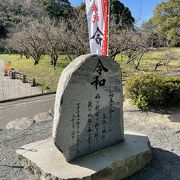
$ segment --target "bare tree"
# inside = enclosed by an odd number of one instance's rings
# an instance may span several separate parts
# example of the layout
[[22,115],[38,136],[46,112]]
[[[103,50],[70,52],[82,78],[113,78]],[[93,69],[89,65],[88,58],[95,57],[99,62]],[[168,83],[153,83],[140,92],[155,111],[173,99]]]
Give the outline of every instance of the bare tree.
[[[51,63],[55,68],[58,58],[58,54],[62,53],[66,54],[71,61],[78,56],[85,54],[89,52],[89,42],[86,15],[75,9],[71,18],[65,21],[61,20],[57,23],[47,18],[39,21],[34,21],[28,22],[22,27],[20,31],[15,31],[12,36],[9,42],[10,42],[11,47],[19,52],[29,56],[33,57],[35,64],[37,64],[43,55],[48,54],[51,58]],[[138,69],[143,56],[145,52],[149,50],[149,40],[152,35],[144,30],[132,27],[121,27],[112,20],[110,24],[110,39],[109,54],[114,60],[118,54],[125,55],[128,57],[127,64],[132,64],[136,70]]]
[[34,21],[28,24],[28,25],[21,28],[21,31],[17,32],[14,33],[9,41],[9,46],[21,53],[23,53],[27,55],[32,57],[34,60],[34,64],[37,65],[44,54],[45,52],[46,47],[44,45],[42,36],[43,30],[42,26],[36,21]]
[[83,54],[85,54],[89,52],[89,41],[88,36],[87,21],[85,16],[75,11],[74,12],[73,17],[68,21],[66,27],[66,31],[64,34],[64,51],[68,56],[71,61],[75,58]]
[[127,64],[132,63],[134,67],[134,68],[138,70],[140,63],[145,52],[149,51],[149,43],[148,45],[149,40],[151,37],[151,33],[149,33],[146,31],[139,29],[135,29],[137,30],[130,30],[132,31],[130,37],[128,44],[128,50],[125,51],[125,53],[128,57],[128,59]]
[[168,67],[169,63],[176,59],[177,57],[176,58],[176,53],[174,52],[168,52],[164,54],[164,59],[157,62],[155,65],[154,71],[157,71],[158,67],[163,66],[164,66]]
[[62,22],[57,25],[59,26],[55,26],[49,19],[46,19],[44,23],[42,24],[43,28],[42,37],[44,45],[46,53],[50,56],[51,60],[50,64],[54,66],[54,69],[57,63],[58,57],[58,55],[64,50],[65,42],[64,37],[66,32],[65,29],[65,24]]
[[35,65],[39,63],[39,60],[46,54],[50,55],[51,60],[50,64],[51,63],[54,67],[56,66],[59,54],[62,53],[67,45],[66,42],[68,41],[65,39],[70,37],[71,36],[67,37],[68,32],[66,30],[66,26],[63,21],[56,26],[54,24],[49,18],[45,18],[40,21],[35,21],[28,23],[21,28],[21,31],[12,33],[12,35],[9,40],[9,46],[20,53],[25,55],[26,57],[30,56],[34,59]]
[[145,52],[149,51],[149,47],[148,43],[150,38],[151,38],[151,34],[146,31],[136,28],[131,27],[129,28],[118,29],[115,24],[112,24],[111,22],[110,31],[110,47],[109,51],[110,55],[114,60],[118,54],[125,55],[128,57],[127,64],[131,63],[134,67],[136,69],[138,69],[143,56]]

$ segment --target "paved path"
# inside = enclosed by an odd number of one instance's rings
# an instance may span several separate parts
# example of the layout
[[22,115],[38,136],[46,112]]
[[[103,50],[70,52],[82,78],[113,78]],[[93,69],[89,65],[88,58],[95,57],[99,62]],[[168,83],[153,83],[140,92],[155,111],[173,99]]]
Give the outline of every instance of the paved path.
[[[42,96],[13,101],[5,103],[0,103],[0,129],[3,129],[6,125],[10,121],[24,117],[32,118],[37,114],[42,112],[46,112],[49,110],[54,108],[55,96],[56,95],[46,95]],[[3,70],[5,66],[4,62],[0,59],[0,101],[3,100],[9,99],[26,96],[36,94],[40,94],[41,92],[38,88],[34,88],[29,85],[31,84],[25,84],[23,83],[19,80],[13,80],[8,78],[10,77],[4,77],[4,73]]]
[[4,62],[1,60],[0,61],[0,77],[4,76],[3,75],[3,70],[5,66]]
[[0,61],[0,101],[10,99],[21,97],[34,95],[37,94],[41,94],[41,90],[39,88],[35,87],[31,87],[31,85],[27,83],[23,83],[19,80],[15,79],[13,80],[8,77],[4,77],[4,73],[3,71],[4,67],[4,63],[1,59]]
[[55,98],[55,94],[51,94],[53,95],[47,95],[31,98],[24,99],[20,100],[13,101],[5,103],[0,103],[0,129],[3,129],[6,125],[10,121],[24,117],[33,118],[34,116],[35,115],[42,112],[48,112],[49,110],[54,108]]

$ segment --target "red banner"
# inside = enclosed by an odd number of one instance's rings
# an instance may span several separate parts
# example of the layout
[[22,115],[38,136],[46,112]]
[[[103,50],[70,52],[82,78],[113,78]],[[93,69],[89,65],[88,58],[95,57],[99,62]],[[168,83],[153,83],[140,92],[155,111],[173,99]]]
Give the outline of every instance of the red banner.
[[102,55],[108,55],[108,47],[109,41],[108,43],[109,39],[109,4],[108,0],[102,0],[103,13],[104,21],[104,36],[102,46]]

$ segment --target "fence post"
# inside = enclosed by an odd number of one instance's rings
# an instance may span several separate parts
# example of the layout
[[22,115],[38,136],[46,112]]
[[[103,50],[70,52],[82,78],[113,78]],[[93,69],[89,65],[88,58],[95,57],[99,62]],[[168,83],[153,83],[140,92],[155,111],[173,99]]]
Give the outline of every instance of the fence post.
[[35,78],[33,78],[32,83],[31,87],[32,85],[32,87],[36,87],[36,82]]
[[27,81],[27,75],[23,75],[22,80],[23,83],[26,83]]

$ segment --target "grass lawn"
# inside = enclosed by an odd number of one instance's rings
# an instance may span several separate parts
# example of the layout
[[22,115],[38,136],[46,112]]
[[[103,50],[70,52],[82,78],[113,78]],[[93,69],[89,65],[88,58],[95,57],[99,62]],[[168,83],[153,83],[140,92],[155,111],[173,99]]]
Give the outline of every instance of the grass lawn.
[[[2,54],[1,56],[0,54],[0,59],[4,60],[6,64],[6,66],[10,66],[21,72],[31,78],[36,78],[36,80],[40,85],[43,90],[50,91],[55,91],[58,83],[59,77],[64,68],[70,63],[70,60],[64,55],[60,55],[58,61],[55,71],[52,65],[50,65],[50,59],[48,56],[44,56],[40,61],[38,65],[34,66],[34,62],[31,58],[27,59],[25,57],[21,58],[20,55],[12,55]],[[140,65],[139,70],[134,70],[133,66],[130,64],[126,64],[127,57],[123,57],[123,60],[121,60],[121,55],[116,56],[116,60],[121,66],[124,80],[129,76],[135,73],[142,72],[154,72],[155,65],[159,60],[163,60],[164,58],[164,54],[168,52],[176,52],[177,56],[177,58],[170,63],[168,67],[163,66],[159,67],[157,73],[165,74],[173,72],[180,72],[180,48],[172,48],[170,49],[164,48],[159,49],[159,50],[146,53],[143,57],[142,61]]]
[[[116,57],[116,61],[121,65],[123,76],[124,79],[129,76],[134,74],[135,73],[143,72],[147,72],[163,74],[168,74],[172,72],[177,73],[179,72],[180,74],[180,48],[173,48],[169,49],[165,48],[160,48],[160,49],[146,53],[143,57],[139,67],[139,71],[134,69],[132,64],[127,64],[127,57],[123,57],[123,59],[121,62],[121,55],[119,55]],[[158,67],[157,71],[155,72],[154,70],[156,63],[160,61],[165,59],[164,55],[169,52],[175,52],[176,56],[176,59],[171,61],[171,62],[168,66],[164,66]]]
[[58,62],[56,67],[54,71],[54,67],[51,65],[50,64],[50,59],[48,56],[44,56],[40,61],[38,65],[35,66],[34,63],[33,59],[29,58],[30,59],[26,59],[23,55],[23,58],[20,57],[20,55],[11,54],[13,55],[2,54],[4,55],[0,55],[0,59],[4,60],[6,65],[6,66],[10,66],[14,68],[16,70],[25,74],[30,78],[35,78],[37,83],[38,83],[43,90],[51,92],[56,90],[57,85],[59,78],[60,75],[63,70],[70,62],[70,61],[66,59],[66,56],[59,56]]

